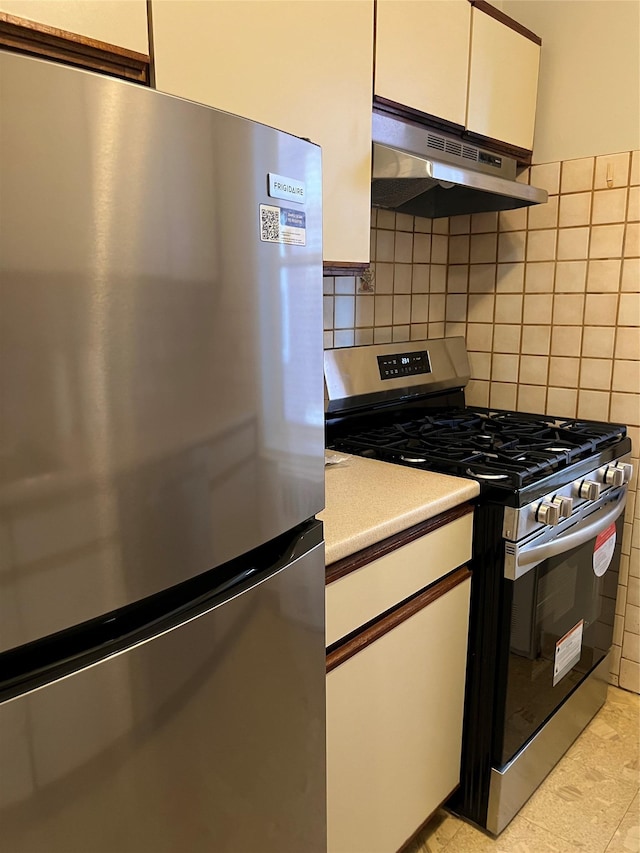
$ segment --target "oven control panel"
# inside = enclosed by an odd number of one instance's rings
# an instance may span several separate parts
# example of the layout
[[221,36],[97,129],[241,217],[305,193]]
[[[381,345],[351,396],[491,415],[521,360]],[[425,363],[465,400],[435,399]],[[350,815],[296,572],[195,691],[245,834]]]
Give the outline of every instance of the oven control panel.
[[597,501],[608,492],[627,485],[633,474],[633,467],[625,457],[600,466],[571,482],[564,485],[521,508],[506,507],[504,512],[503,529],[503,538],[512,541],[518,541],[544,528],[563,526],[566,520],[582,514],[584,507]]
[[428,351],[423,350],[411,352],[399,353],[387,355],[378,355],[377,358],[380,375],[381,380],[392,379],[396,379],[404,377],[431,373],[431,365]]

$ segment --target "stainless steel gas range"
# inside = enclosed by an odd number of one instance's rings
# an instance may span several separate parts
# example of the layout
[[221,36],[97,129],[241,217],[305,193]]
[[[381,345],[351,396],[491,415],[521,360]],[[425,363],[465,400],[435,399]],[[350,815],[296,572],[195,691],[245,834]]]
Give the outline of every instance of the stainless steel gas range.
[[469,365],[463,337],[335,350],[325,352],[326,445],[341,451],[412,467],[476,479],[482,486],[475,515],[469,650],[460,788],[448,805],[459,814],[497,834],[502,831],[605,701],[619,572],[623,518],[629,480],[631,443],[622,425],[465,406],[464,388],[469,378]]

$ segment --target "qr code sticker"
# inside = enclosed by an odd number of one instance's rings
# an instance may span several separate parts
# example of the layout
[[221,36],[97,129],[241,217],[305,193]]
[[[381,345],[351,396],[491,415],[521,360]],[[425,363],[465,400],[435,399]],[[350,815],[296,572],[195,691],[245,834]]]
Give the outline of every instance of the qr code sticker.
[[280,242],[280,208],[270,206],[260,205],[260,211],[261,241],[272,242]]

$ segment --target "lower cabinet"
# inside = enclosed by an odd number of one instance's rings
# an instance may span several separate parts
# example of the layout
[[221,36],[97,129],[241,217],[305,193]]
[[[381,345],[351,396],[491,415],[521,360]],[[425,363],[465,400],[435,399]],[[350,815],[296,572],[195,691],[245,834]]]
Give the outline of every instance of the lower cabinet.
[[[471,573],[461,566],[330,647],[327,656],[327,739],[328,853],[392,853],[400,848],[457,787],[459,781]],[[375,562],[382,565],[389,555]],[[393,552],[396,559],[403,547]],[[367,572],[367,564],[357,571]]]

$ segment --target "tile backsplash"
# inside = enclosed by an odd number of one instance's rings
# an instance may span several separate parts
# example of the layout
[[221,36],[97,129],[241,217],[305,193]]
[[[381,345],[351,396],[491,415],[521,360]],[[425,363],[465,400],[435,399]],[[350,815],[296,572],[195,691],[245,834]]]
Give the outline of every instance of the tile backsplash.
[[470,404],[627,423],[632,438],[635,473],[627,509],[614,645],[612,682],[640,693],[640,500],[636,500],[640,419],[640,150],[532,166],[517,178],[548,190],[550,200],[544,205],[433,221],[382,210],[372,210],[371,278],[325,277],[324,320],[326,348],[462,335],[467,339],[472,375],[466,391]]

